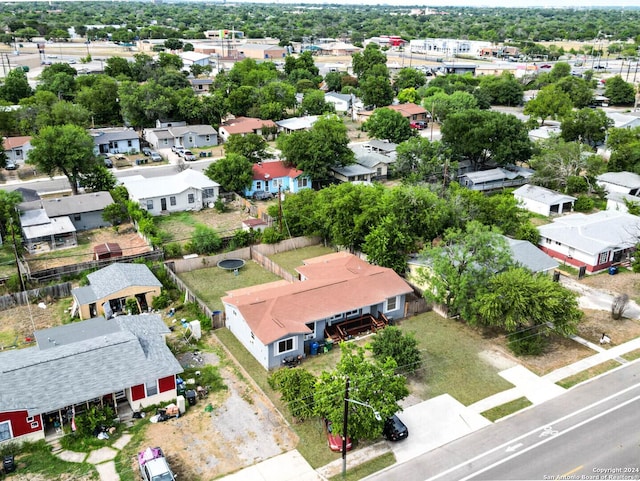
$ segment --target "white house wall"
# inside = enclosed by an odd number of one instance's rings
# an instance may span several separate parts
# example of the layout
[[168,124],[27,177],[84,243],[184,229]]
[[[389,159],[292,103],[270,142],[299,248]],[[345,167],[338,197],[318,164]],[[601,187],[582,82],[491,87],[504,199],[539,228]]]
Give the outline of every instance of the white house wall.
[[[203,209],[202,191],[195,188],[190,188],[183,192],[175,195],[162,195],[146,199],[137,199],[142,209],[146,210],[153,215],[158,215],[163,212],[161,199],[166,199],[166,208],[165,212],[178,212],[190,210],[199,210]],[[189,204],[188,200],[189,194],[194,194],[194,202]],[[176,198],[176,205],[172,206],[170,200],[171,196]],[[148,209],[148,200],[153,200],[153,209]]]
[[263,367],[268,370],[270,365],[269,358],[269,349],[258,338],[254,336],[251,330],[246,322],[235,306],[225,304],[226,326],[235,336],[241,343]]
[[131,393],[131,389],[126,389],[126,396],[129,403],[133,411],[137,411],[143,407],[162,403],[167,402],[175,402],[177,398],[177,391],[175,388],[170,390],[160,393],[156,395],[143,398],[136,401],[132,401]]
[[577,250],[564,244],[559,244],[555,241],[550,239],[542,238],[539,246],[549,251],[547,253],[553,257],[560,258],[565,257],[565,256],[573,259],[578,262],[591,266],[598,265],[597,258],[599,256]]
[[524,198],[519,196],[515,196],[516,200],[517,200],[522,204],[524,209],[541,215],[548,216],[550,215],[550,205],[542,203],[528,198]]

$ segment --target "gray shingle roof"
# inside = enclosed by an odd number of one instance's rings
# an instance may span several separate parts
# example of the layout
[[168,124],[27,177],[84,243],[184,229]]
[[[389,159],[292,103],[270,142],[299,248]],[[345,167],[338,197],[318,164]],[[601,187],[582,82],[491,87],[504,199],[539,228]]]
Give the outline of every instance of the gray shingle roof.
[[372,174],[377,170],[366,167],[357,163],[355,164],[351,164],[344,166],[336,167],[332,167],[332,170],[342,175],[347,177],[359,175],[363,175]]
[[637,237],[640,230],[640,218],[629,214],[607,210],[588,215],[584,214],[574,214],[557,218],[550,224],[537,227],[542,238],[546,238],[589,254],[596,254],[612,248],[625,248],[634,246],[637,242]]
[[182,137],[189,133],[194,133],[197,135],[217,135],[217,131],[213,127],[209,125],[190,125],[186,126],[170,127],[169,132],[175,137]]
[[195,189],[202,190],[206,188],[215,188],[220,186],[201,172],[191,169],[187,169],[179,173],[171,175],[147,178],[139,176],[124,177],[121,180],[127,189],[131,198],[140,201],[146,199],[179,194],[190,189]]
[[575,201],[577,198],[542,187],[528,184],[526,184],[513,191],[513,195],[537,201],[547,205],[554,205],[562,203]]
[[511,239],[505,237],[509,245],[512,255],[512,259],[518,264],[535,273],[546,272],[558,267],[559,263],[530,242],[528,241]]
[[376,152],[372,152],[360,146],[356,146],[351,149],[355,152],[356,162],[361,165],[371,168],[374,168],[380,164],[390,164],[394,162],[391,158],[386,155]]
[[129,287],[136,286],[142,286],[161,287],[162,285],[146,265],[140,264],[136,264],[114,263],[102,269],[86,275],[96,299],[101,299]]
[[[0,412],[26,409],[30,415],[44,413],[122,390],[137,385],[180,373],[182,368],[167,346],[162,335],[169,331],[159,315],[139,315],[135,316],[122,316],[108,321],[103,318],[97,318],[54,328],[36,334],[39,344],[30,348],[0,353],[0,384],[11,389],[0,390]],[[51,347],[48,338],[61,341]]]
[[597,181],[611,184],[616,185],[623,187],[627,187],[630,189],[635,189],[640,188],[640,175],[630,172],[626,172],[608,172],[597,176]]
[[123,140],[138,139],[138,135],[136,131],[132,129],[122,128],[110,128],[106,129],[100,129],[90,130],[90,134],[94,139],[95,144],[105,144],[114,141]]
[[371,139],[367,144],[372,148],[388,152],[395,152],[396,148],[397,148],[397,144],[376,139]]
[[90,212],[101,211],[107,206],[113,204],[113,199],[109,192],[96,192],[94,193],[84,194],[58,198],[44,199],[40,201],[47,214],[50,218]]

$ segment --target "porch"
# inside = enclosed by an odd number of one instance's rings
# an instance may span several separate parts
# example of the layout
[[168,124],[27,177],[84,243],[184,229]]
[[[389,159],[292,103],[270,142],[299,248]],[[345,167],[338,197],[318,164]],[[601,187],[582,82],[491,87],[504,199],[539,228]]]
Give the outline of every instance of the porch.
[[335,324],[326,327],[324,333],[326,339],[330,339],[335,343],[348,340],[365,333],[371,333],[383,329],[392,321],[382,313],[379,313],[377,318],[370,314],[367,314]]

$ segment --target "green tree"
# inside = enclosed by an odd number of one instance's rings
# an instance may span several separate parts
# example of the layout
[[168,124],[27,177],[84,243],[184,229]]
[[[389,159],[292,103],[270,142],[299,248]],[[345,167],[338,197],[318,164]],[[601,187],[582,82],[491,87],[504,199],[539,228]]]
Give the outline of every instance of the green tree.
[[219,250],[222,244],[222,240],[215,230],[203,224],[196,224],[189,247],[194,253],[201,254],[209,254],[214,253]]
[[379,46],[371,41],[362,52],[357,52],[352,55],[352,68],[353,72],[357,77],[360,80],[364,78],[373,70],[375,66],[381,66],[386,69],[387,56],[381,51]]
[[251,134],[241,135],[237,134],[231,135],[224,145],[224,150],[226,155],[233,154],[238,154],[244,157],[253,163],[255,163],[272,158],[273,156],[268,150],[268,145],[266,141],[261,135],[250,133]]
[[66,176],[74,195],[78,195],[78,186],[83,174],[91,172],[96,164],[94,152],[94,140],[83,128],[72,124],[49,126],[43,128],[31,141],[33,148],[28,155],[28,163],[36,165],[39,170],[52,177],[59,172]]
[[500,76],[482,76],[478,90],[487,97],[492,105],[499,105],[516,106],[521,104],[523,99],[523,88],[521,83],[514,76],[511,72],[505,71]]
[[414,134],[410,126],[409,120],[399,112],[395,110],[387,108],[377,108],[367,121],[363,124],[363,128],[374,138],[385,139],[395,143],[400,143],[411,138]]
[[398,218],[392,213],[384,217],[366,236],[361,250],[367,255],[369,262],[383,267],[387,267],[392,269],[399,274],[404,274],[406,270],[406,260],[408,253],[412,251],[415,245],[412,235],[404,225],[398,222]]
[[20,226],[20,221],[17,206],[23,201],[22,194],[17,191],[12,191],[0,190],[0,235],[3,240],[7,238],[9,232],[8,228],[11,223],[15,226]]
[[398,92],[398,101],[401,103],[412,103],[419,104],[420,96],[415,88],[405,88]]
[[305,92],[299,110],[302,115],[322,115],[328,113],[335,113],[334,103],[326,102],[324,92],[320,90],[309,90]]
[[607,79],[605,85],[605,96],[608,97],[611,105],[633,105],[635,101],[636,92],[633,84],[624,81],[620,75],[615,76]]
[[557,81],[555,85],[561,90],[565,92],[569,97],[574,107],[580,109],[589,106],[593,99],[593,90],[585,79],[573,76],[569,76],[563,77]]
[[565,192],[569,178],[576,176],[588,175],[587,169],[589,165],[588,158],[585,154],[588,150],[587,147],[578,142],[566,142],[562,138],[552,137],[541,142],[539,152],[532,157],[530,163],[531,167],[535,170],[532,180],[535,184],[549,188]]
[[434,302],[442,304],[447,308],[449,315],[461,315],[464,320],[473,321],[475,317],[474,300],[477,293],[491,276],[509,266],[512,262],[509,248],[505,239],[495,230],[484,226],[476,221],[470,221],[464,230],[458,229],[448,229],[443,236],[443,240],[439,245],[425,248],[421,254],[428,266],[420,269],[419,278],[421,283],[426,286],[423,296]]
[[412,88],[417,89],[423,86],[426,82],[426,78],[425,74],[420,71],[413,68],[402,68],[398,73],[394,81],[394,87],[397,92],[407,88]]
[[423,106],[431,113],[432,117],[443,123],[450,114],[478,108],[478,102],[475,96],[465,91],[456,91],[451,94],[447,94],[443,91],[439,91],[428,97],[423,100]]
[[394,358],[398,366],[398,371],[404,374],[413,374],[422,368],[422,355],[418,346],[418,342],[413,333],[405,333],[397,327],[390,326],[376,333],[371,344],[371,349],[375,358],[382,361],[388,357]]
[[224,157],[209,165],[204,172],[209,178],[219,183],[224,190],[228,192],[233,192],[242,193],[251,186],[253,178],[253,173],[252,171],[253,163],[245,157],[236,153],[229,153]]
[[343,74],[339,72],[328,72],[325,76],[324,80],[327,88],[327,92],[341,92],[342,88],[342,80]]
[[396,374],[397,364],[392,358],[387,358],[383,361],[370,361],[365,358],[364,349],[348,343],[341,343],[341,357],[335,369],[330,372],[325,371],[320,375],[316,385],[314,401],[316,414],[326,418],[333,423],[334,432],[339,435],[344,435],[342,423],[345,404],[345,385],[349,382],[349,398],[366,404],[370,407],[348,402],[348,437],[355,439],[377,439],[382,433],[383,423],[375,418],[375,411],[385,420],[400,409],[398,402],[409,394],[405,376]]
[[561,137],[566,141],[580,141],[593,147],[604,142],[608,129],[613,126],[613,121],[608,117],[604,111],[600,109],[583,108],[569,112],[562,121],[561,126]]
[[534,99],[528,101],[525,105],[523,113],[541,119],[541,125],[544,125],[545,120],[550,119],[560,119],[567,115],[572,110],[572,103],[568,94],[555,85],[549,85],[540,90]]
[[106,75],[96,75],[94,76],[84,76],[88,81],[83,81],[76,96],[76,102],[85,108],[91,113],[92,121],[93,125],[108,125],[121,124],[122,120],[120,113],[120,108],[118,94],[118,85],[116,80]]
[[18,68],[9,71],[4,80],[4,82],[0,88],[0,98],[16,105],[21,99],[29,97],[34,93],[28,82],[26,74],[22,68]]
[[109,191],[115,188],[117,181],[116,177],[105,166],[97,164],[93,170],[80,175],[80,182],[87,192],[94,192]]
[[168,39],[164,41],[164,47],[169,50],[180,50],[184,47],[184,43],[182,40],[175,38],[168,38]]
[[516,267],[496,274],[489,279],[484,292],[478,295],[474,301],[479,323],[499,327],[511,333],[519,332],[531,337],[539,337],[551,331],[565,337],[571,336],[577,332],[577,326],[583,315],[579,307],[575,294],[546,275],[534,274],[523,268]]
[[466,110],[448,116],[446,120],[441,126],[442,142],[452,153],[454,160],[467,159],[473,163],[476,170],[491,160],[499,165],[506,165],[527,161],[532,154],[532,145],[525,124],[514,116],[492,111]]
[[125,77],[128,79],[132,79],[132,72],[130,64],[128,60],[122,57],[108,57],[104,69],[104,73],[109,76],[114,78],[121,77]]
[[294,369],[279,369],[269,376],[268,381],[270,386],[281,394],[281,399],[285,404],[290,412],[291,416],[299,420],[304,420],[312,417],[315,413],[313,400],[317,378],[311,373],[305,369],[299,368]]
[[279,136],[276,143],[287,163],[301,170],[317,184],[331,178],[331,168],[348,165],[354,162],[354,152],[348,147],[349,141],[346,127],[340,118],[334,114],[328,114],[318,118],[309,131],[298,131],[291,134]]
[[[376,75],[373,73],[369,73],[364,79],[360,81],[360,92],[363,103],[368,106],[379,107],[393,104],[394,92],[388,77],[388,75]],[[376,72],[375,68],[370,72]]]

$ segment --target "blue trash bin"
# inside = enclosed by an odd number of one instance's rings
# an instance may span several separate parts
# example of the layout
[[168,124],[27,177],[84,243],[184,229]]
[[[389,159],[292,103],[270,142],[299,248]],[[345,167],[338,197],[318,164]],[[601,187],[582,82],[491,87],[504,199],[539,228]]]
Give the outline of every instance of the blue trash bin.
[[609,273],[609,275],[614,275],[618,272],[618,268],[615,266],[611,266],[608,271]]
[[318,353],[319,344],[317,342],[313,342],[310,347],[310,354],[313,355],[317,355]]

